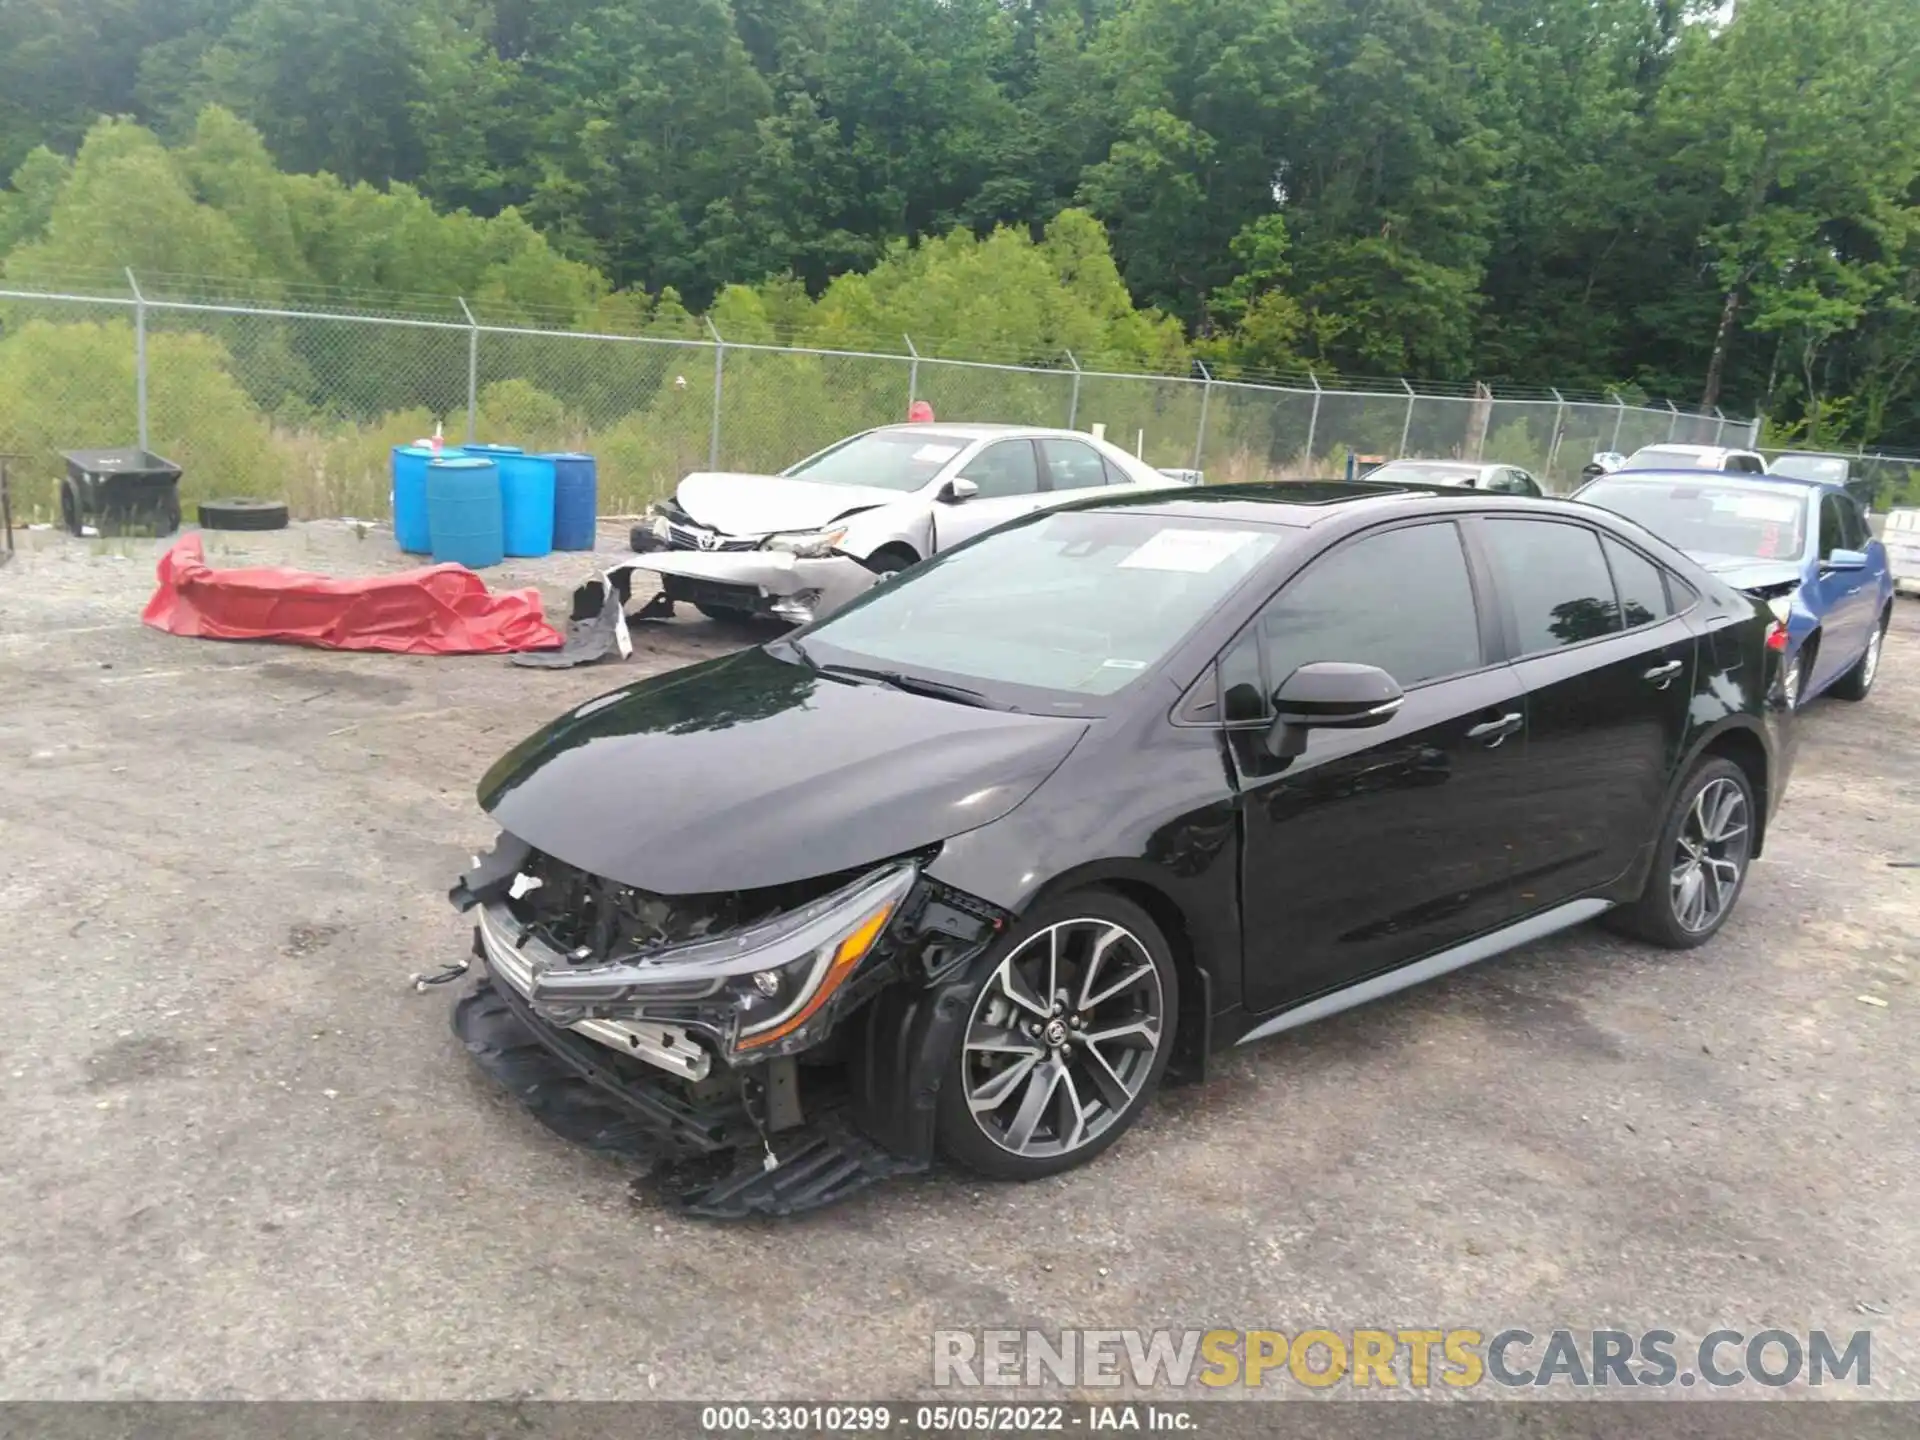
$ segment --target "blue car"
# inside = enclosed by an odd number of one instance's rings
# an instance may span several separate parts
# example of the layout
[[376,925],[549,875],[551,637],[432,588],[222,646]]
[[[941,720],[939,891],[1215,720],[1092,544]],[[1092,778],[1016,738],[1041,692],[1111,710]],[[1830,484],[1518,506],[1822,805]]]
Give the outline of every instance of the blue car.
[[1895,589],[1885,549],[1872,535],[1860,503],[1839,485],[1785,476],[1706,474],[1695,471],[1643,471],[1606,474],[1581,488],[1574,497],[1632,519],[1732,585],[1767,603],[1779,622],[1769,644],[1784,654],[1780,680],[1788,702],[1797,706],[1826,691],[1848,700],[1864,700],[1874,683]]

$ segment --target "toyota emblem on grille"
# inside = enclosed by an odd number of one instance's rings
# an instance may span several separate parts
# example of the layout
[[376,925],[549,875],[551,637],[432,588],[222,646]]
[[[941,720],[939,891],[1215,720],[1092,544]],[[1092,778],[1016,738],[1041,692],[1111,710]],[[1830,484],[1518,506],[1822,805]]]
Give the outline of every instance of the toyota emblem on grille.
[[698,547],[704,551],[711,551],[717,549],[720,543],[719,537],[715,534],[710,532],[698,533],[697,540]]

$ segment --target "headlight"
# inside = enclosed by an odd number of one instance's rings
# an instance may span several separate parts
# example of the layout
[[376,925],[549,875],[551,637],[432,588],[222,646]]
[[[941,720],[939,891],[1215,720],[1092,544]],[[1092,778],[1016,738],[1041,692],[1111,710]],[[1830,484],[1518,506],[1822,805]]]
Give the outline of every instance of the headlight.
[[585,1018],[643,1019],[649,1002],[683,1001],[696,997],[730,1002],[735,1022],[727,1047],[736,1056],[756,1058],[798,1033],[819,1013],[872,950],[918,878],[916,865],[872,873],[805,907],[739,932],[663,951],[656,956],[591,967],[541,970],[533,979],[529,996],[537,1012],[558,1024]]
[[763,543],[762,549],[788,551],[799,558],[822,558],[832,553],[847,533],[847,527],[842,527],[821,531],[780,533],[769,536]]
[[657,508],[650,506],[648,512],[648,529],[655,539],[668,543],[671,538],[669,523],[665,515],[659,512]]

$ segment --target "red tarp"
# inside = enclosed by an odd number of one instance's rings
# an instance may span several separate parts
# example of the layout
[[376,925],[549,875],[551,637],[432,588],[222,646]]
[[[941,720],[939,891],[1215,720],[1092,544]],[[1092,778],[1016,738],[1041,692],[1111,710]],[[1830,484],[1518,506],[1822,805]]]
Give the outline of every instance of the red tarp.
[[328,648],[426,654],[500,653],[561,647],[564,637],[546,622],[536,588],[490,594],[479,576],[459,564],[436,565],[390,575],[343,579],[279,568],[215,569],[205,563],[199,534],[188,534],[161,556],[157,569],[158,587],[141,615],[145,624],[181,636],[224,639],[261,639]]

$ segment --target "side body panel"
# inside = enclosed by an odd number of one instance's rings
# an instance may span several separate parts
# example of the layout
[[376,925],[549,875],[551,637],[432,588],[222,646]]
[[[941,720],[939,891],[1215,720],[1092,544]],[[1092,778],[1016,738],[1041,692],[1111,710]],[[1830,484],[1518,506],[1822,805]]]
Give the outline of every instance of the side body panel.
[[1521,660],[1514,667],[1527,693],[1527,809],[1517,842],[1517,908],[1524,913],[1589,892],[1631,869],[1647,836],[1657,827],[1669,777],[1685,746],[1696,640],[1685,621],[1675,618],[1656,626]]
[[1231,732],[1244,777],[1246,1002],[1251,1010],[1268,1010],[1411,960],[1507,922],[1512,910],[1513,840],[1526,806],[1526,737],[1501,731],[1501,721],[1522,712],[1521,686],[1510,666],[1497,666],[1409,691],[1398,715],[1379,729],[1310,732],[1305,753],[1289,763],[1266,756],[1258,729]]

